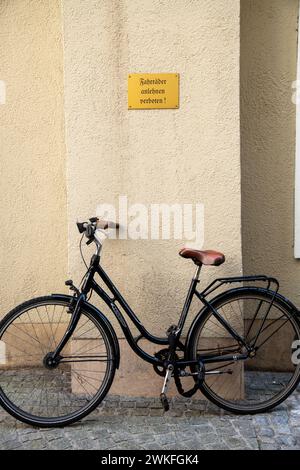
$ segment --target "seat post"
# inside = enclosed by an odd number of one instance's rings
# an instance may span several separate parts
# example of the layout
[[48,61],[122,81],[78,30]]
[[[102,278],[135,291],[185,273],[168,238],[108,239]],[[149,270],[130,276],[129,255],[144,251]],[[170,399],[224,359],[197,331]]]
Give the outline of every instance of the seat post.
[[195,273],[191,281],[189,289],[186,298],[180,318],[178,323],[178,327],[177,330],[181,333],[183,327],[193,298],[195,292],[196,286],[199,281],[200,274],[202,266],[202,263],[198,263],[197,266]]
[[200,274],[201,272],[202,264],[198,265],[197,265],[193,278],[194,279],[192,280],[199,281]]

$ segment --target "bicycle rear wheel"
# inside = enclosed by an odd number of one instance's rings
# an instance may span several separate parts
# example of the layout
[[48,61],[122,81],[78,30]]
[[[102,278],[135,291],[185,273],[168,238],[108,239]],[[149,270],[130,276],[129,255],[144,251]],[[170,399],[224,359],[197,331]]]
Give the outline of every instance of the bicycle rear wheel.
[[54,350],[62,338],[70,321],[71,315],[68,311],[69,301],[53,296],[34,299],[17,307],[6,316],[0,324],[0,403],[8,412],[21,421],[41,427],[48,427],[66,425],[81,419],[89,413],[102,401],[109,389],[115,373],[115,361],[113,344],[111,335],[105,323],[87,308],[82,310],[79,321],[71,337],[61,352],[62,359],[54,367],[47,364],[47,355]]
[[[204,395],[220,407],[232,412],[242,414],[264,412],[278,405],[290,395],[296,387],[300,379],[300,365],[295,362],[295,340],[300,340],[300,325],[296,313],[289,308],[279,296],[274,297],[270,291],[253,287],[232,290],[217,297],[213,304],[219,313],[250,345],[255,346],[255,355],[244,360],[230,360],[223,362],[206,363],[205,368],[205,377],[201,389]],[[211,311],[206,311],[196,324],[191,340],[190,355],[192,359],[225,355],[238,355],[245,352],[238,343],[218,321]]]

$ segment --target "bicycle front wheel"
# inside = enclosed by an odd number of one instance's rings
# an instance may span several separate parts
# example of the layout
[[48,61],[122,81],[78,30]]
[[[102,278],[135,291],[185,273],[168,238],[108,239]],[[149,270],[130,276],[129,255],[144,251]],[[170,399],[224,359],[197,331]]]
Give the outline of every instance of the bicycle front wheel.
[[88,309],[81,311],[79,321],[71,337],[63,348],[59,362],[53,366],[49,366],[47,359],[49,353],[53,352],[65,333],[71,317],[68,300],[50,296],[33,299],[17,307],[4,318],[0,325],[0,403],[11,415],[24,422],[41,427],[49,427],[66,425],[81,419],[93,410],[105,396],[109,389],[115,373],[115,361],[113,344],[109,330],[104,322]]
[[244,360],[237,360],[238,356],[245,353],[245,349],[234,339],[215,317],[211,311],[206,311],[196,325],[191,340],[191,359],[197,359],[205,358],[210,360],[217,356],[228,356],[231,360],[216,362],[206,362],[205,367],[205,377],[201,388],[204,395],[220,407],[235,413],[246,414],[252,414],[269,410],[282,402],[293,392],[300,380],[300,367],[295,348],[300,346],[295,341],[300,339],[300,328],[299,321],[295,312],[291,311],[279,295],[274,298],[272,292],[262,289],[249,287],[232,290],[217,297],[213,304],[216,310],[239,335],[245,340],[248,345],[253,346],[253,353]]

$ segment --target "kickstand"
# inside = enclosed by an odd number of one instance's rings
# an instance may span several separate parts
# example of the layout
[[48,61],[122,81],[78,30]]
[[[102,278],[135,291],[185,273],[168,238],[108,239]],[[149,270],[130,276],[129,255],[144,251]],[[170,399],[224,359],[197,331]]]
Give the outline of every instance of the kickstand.
[[160,398],[164,411],[168,411],[169,409],[169,404],[168,399],[166,394],[171,375],[173,371],[173,366],[171,365],[169,365],[165,375],[164,381],[162,389],[160,396]]

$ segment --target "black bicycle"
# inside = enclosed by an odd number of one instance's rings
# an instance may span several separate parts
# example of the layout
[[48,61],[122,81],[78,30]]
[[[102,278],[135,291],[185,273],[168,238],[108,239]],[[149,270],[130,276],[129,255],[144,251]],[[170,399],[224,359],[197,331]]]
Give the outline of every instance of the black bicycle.
[[[0,405],[12,415],[23,422],[42,427],[50,427],[70,424],[90,413],[106,397],[114,378],[115,371],[119,366],[120,354],[117,336],[105,315],[89,302],[90,295],[94,292],[106,303],[116,317],[131,348],[144,360],[152,364],[155,372],[165,378],[160,396],[164,409],[168,410],[167,387],[170,379],[174,378],[179,394],[189,398],[198,391],[220,407],[235,413],[254,413],[267,411],[279,404],[293,392],[300,380],[300,365],[293,359],[295,355],[295,341],[300,339],[299,313],[291,302],[278,293],[279,285],[276,279],[265,276],[218,278],[201,292],[197,289],[202,265],[221,265],[225,260],[224,255],[218,252],[193,250],[186,248],[180,251],[181,256],[192,260],[196,265],[196,272],[191,282],[178,324],[170,326],[163,338],[154,336],[146,330],[103,269],[100,264],[100,255],[105,232],[118,225],[91,218],[89,222],[77,223],[78,228],[83,237],[96,244],[96,253],[92,257],[79,289],[70,280],[65,282],[73,292],[72,296],[58,294],[32,299],[20,305],[7,314],[0,324]],[[185,338],[182,332],[193,298],[197,298],[204,305],[193,321]],[[153,356],[145,352],[138,344],[142,337],[162,347]],[[125,312],[140,332],[138,337],[133,336],[124,317]],[[190,375],[193,379],[193,388],[184,391],[182,380]],[[95,280],[96,273],[102,279],[102,287]],[[232,285],[226,292],[222,287],[227,284]],[[220,293],[212,296],[218,288]]]

